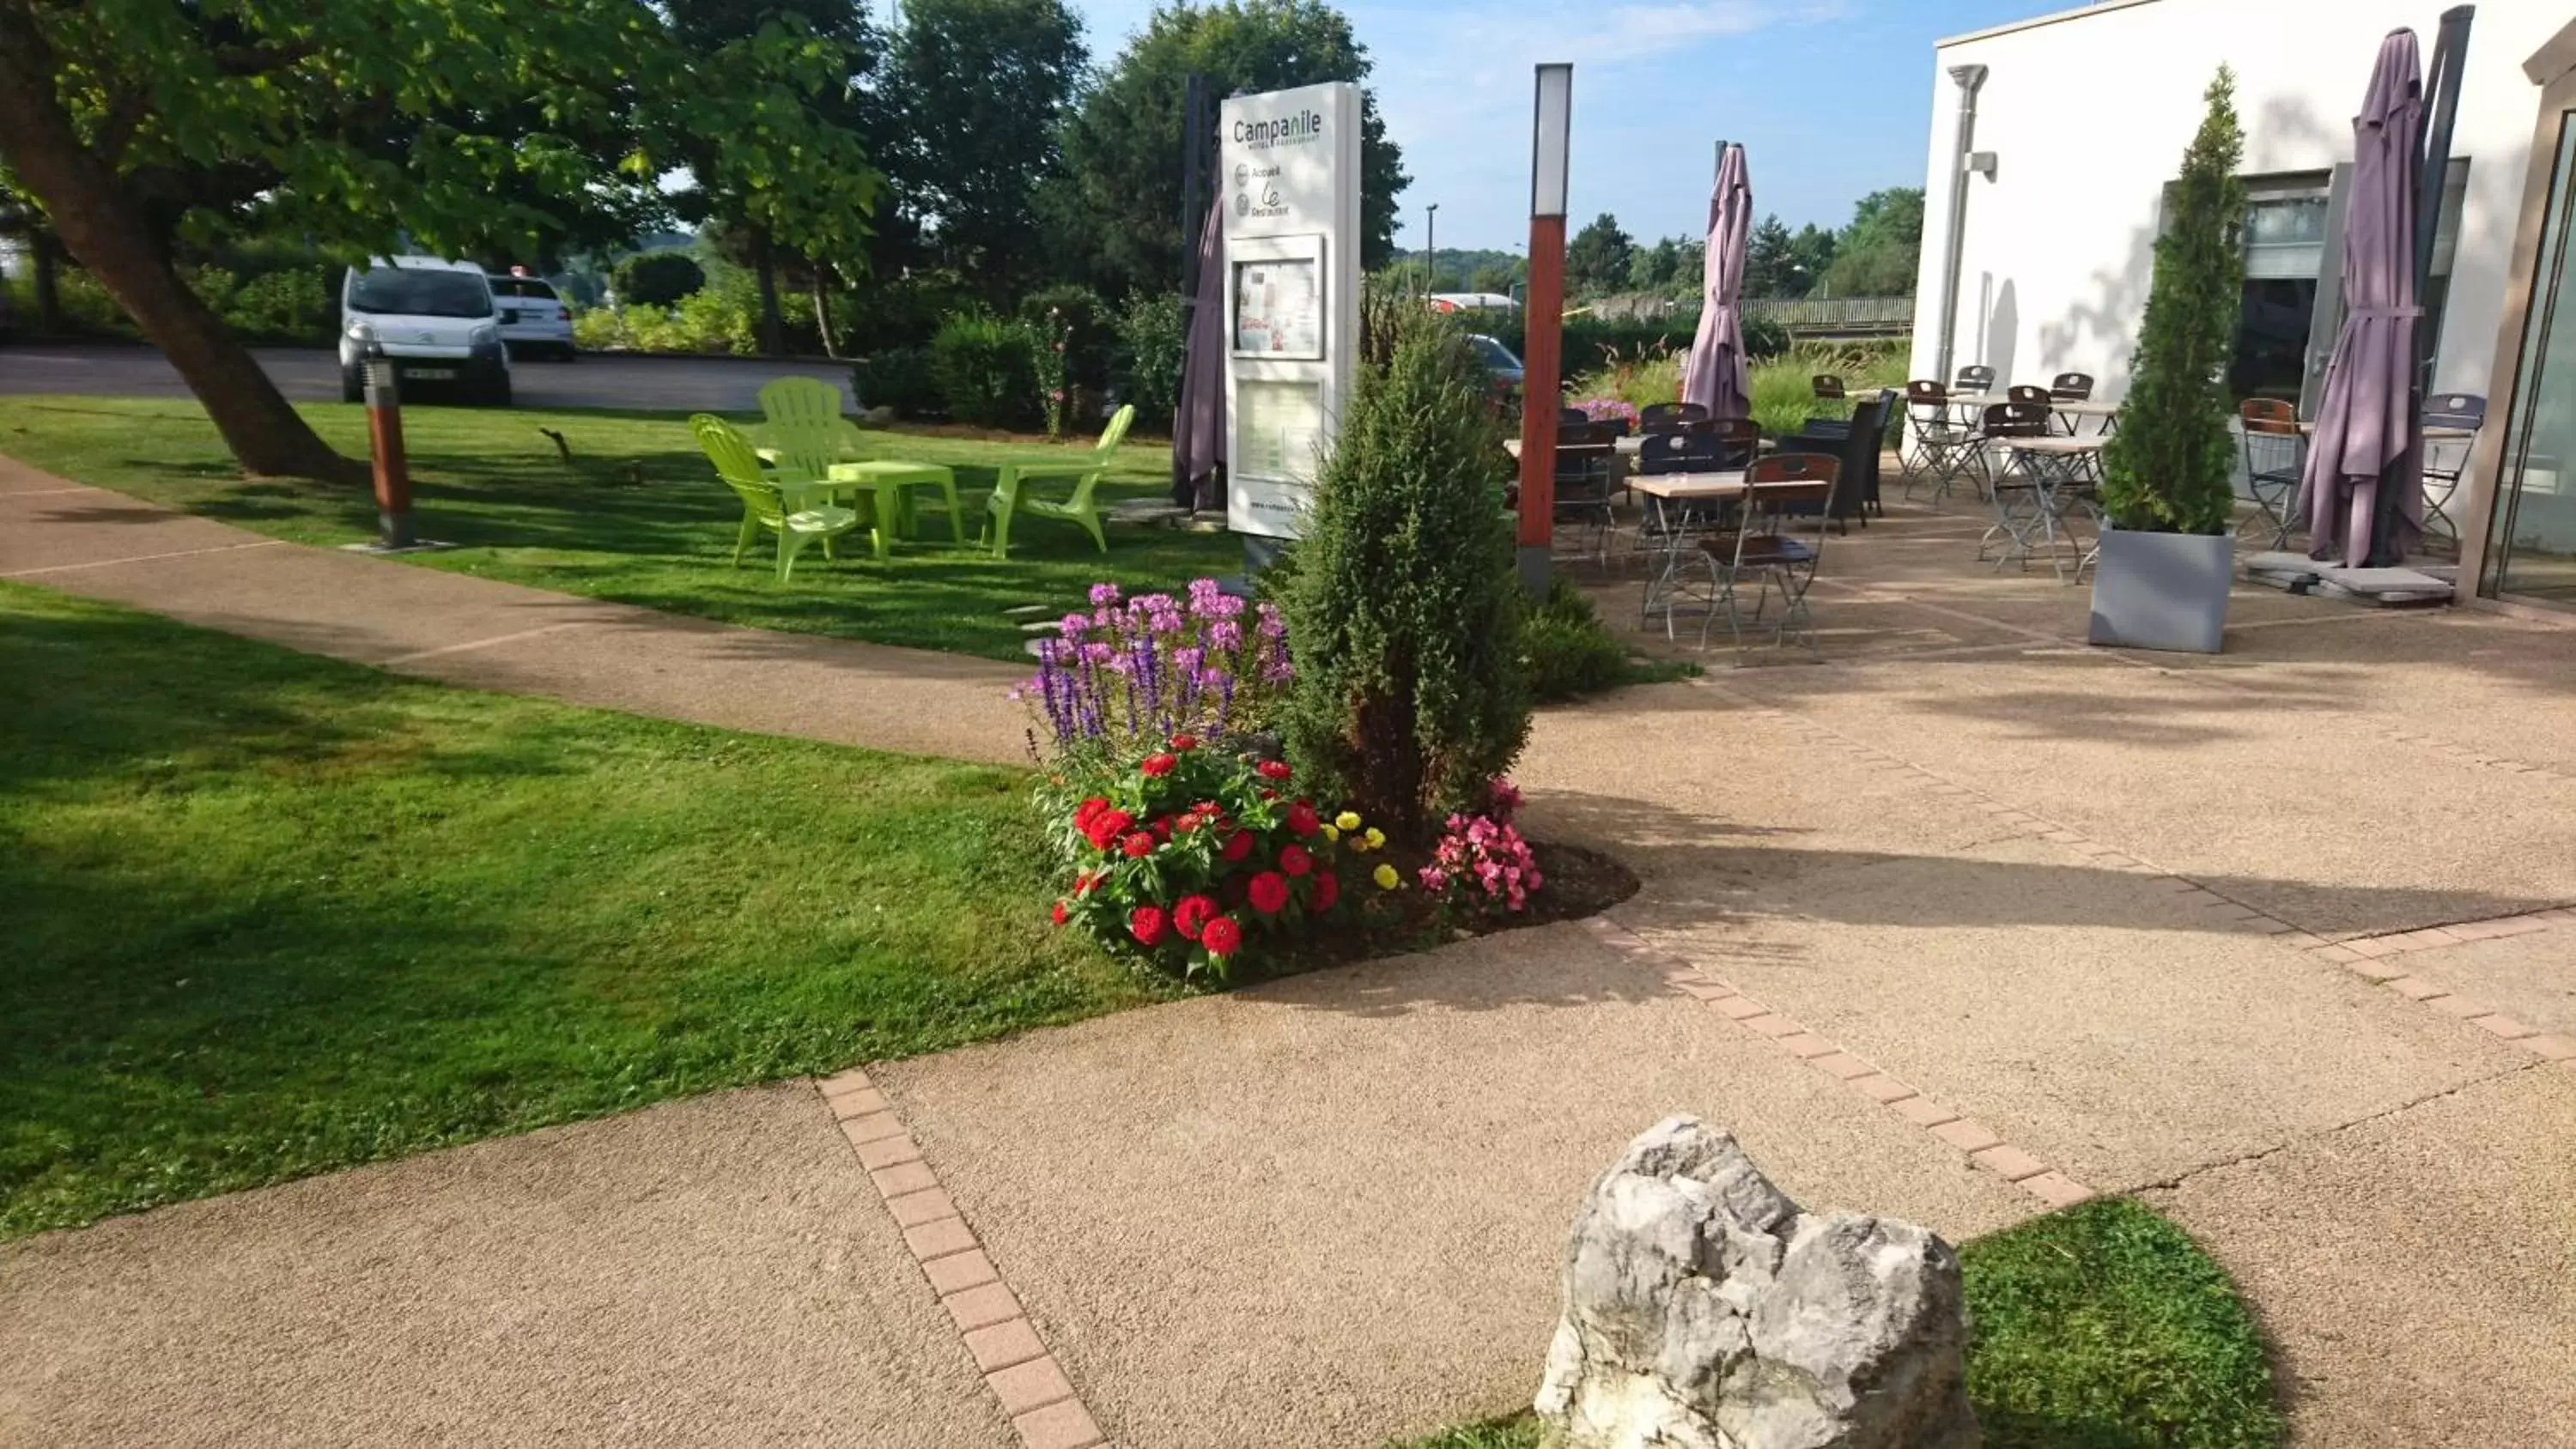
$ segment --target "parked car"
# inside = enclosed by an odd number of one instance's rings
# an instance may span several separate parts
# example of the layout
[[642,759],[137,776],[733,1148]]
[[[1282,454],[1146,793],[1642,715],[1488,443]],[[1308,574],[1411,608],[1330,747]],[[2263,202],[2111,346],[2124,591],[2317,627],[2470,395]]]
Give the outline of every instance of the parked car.
[[1517,395],[1525,384],[1525,370],[1522,361],[1504,344],[1496,338],[1482,334],[1470,334],[1469,341],[1496,381],[1498,391],[1507,397]]
[[507,406],[513,398],[509,354],[501,337],[498,310],[489,279],[479,266],[424,256],[372,257],[364,267],[350,268],[343,283],[343,324],[338,348],[345,401],[360,401],[364,395],[363,362],[379,355],[395,363],[398,381],[447,384],[473,399]]
[[569,362],[577,359],[571,313],[568,303],[550,283],[515,267],[510,274],[488,277],[497,302],[502,339],[513,357],[546,356]]

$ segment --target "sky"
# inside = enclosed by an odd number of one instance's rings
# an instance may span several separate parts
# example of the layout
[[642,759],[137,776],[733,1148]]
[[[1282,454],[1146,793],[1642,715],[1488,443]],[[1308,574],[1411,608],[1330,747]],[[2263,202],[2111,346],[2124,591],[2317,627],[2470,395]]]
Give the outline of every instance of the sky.
[[[1423,246],[1424,206],[1437,201],[1439,246],[1503,249],[1526,241],[1533,64],[1575,64],[1569,226],[1609,210],[1634,237],[1647,238],[1703,231],[1717,139],[1745,144],[1757,209],[1790,224],[1844,225],[1859,197],[1882,187],[1924,184],[1936,39],[2068,8],[2077,0],[1614,0],[1594,5],[1551,0],[1338,0],[1376,64],[1370,82],[1413,182],[1402,196],[1401,246]],[[1096,63],[1107,64],[1152,11],[1152,0],[1070,0],[1084,17]]]

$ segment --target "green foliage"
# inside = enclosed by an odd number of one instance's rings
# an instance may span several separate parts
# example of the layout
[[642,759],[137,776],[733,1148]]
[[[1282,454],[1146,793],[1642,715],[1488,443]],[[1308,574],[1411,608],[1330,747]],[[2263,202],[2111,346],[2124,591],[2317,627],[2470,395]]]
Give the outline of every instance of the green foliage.
[[853,396],[861,408],[891,407],[900,418],[919,418],[935,412],[941,404],[941,395],[931,367],[931,354],[927,347],[884,347],[853,363]]
[[1094,390],[1108,385],[1115,349],[1115,333],[1109,309],[1096,292],[1076,283],[1060,283],[1029,291],[1021,298],[1016,312],[1020,320],[1034,328],[1044,329],[1052,312],[1069,331],[1067,368],[1072,384]]
[[996,302],[1061,263],[1053,238],[1035,215],[1038,188],[1060,169],[1059,135],[1088,62],[1079,19],[1062,0],[905,0],[890,50],[885,95],[893,115],[885,161],[899,206],[930,260],[975,280],[984,297]]
[[1049,930],[1027,903],[1048,898],[1044,843],[1025,818],[1026,772],[731,732],[425,683],[15,584],[0,585],[0,678],[10,682],[0,744],[0,937],[8,943],[10,1010],[0,1014],[0,1238],[773,1078],[956,1045],[1148,1000],[1152,986]]
[[1186,323],[1179,297],[1161,292],[1132,297],[1119,319],[1111,382],[1121,400],[1136,405],[1139,420],[1154,428],[1167,427],[1177,408],[1181,368],[1186,348]]
[[[137,330],[105,288],[87,271],[67,266],[57,272],[56,297],[62,331],[68,336],[134,338]],[[5,279],[20,327],[31,331],[39,325],[35,280],[30,274]]]
[[1750,231],[1743,295],[1748,298],[1793,298],[1803,295],[1809,280],[1800,274],[1800,263],[1795,253],[1795,237],[1775,214],[1765,216]]
[[[1882,387],[1903,388],[1908,358],[1899,350],[1883,345],[1837,346],[1807,343],[1778,356],[1757,361],[1749,370],[1753,417],[1767,434],[1800,432],[1809,417],[1849,417],[1853,398]],[[1813,376],[1826,372],[1843,378],[1849,397],[1840,402],[1820,401],[1813,396]]]
[[1869,194],[1856,204],[1853,221],[1834,240],[1829,265],[1822,270],[1825,293],[1833,297],[1909,296],[1915,293],[1921,252],[1925,197],[1922,188],[1892,188]]
[[[1696,336],[1698,311],[1696,307],[1659,318],[1611,319],[1587,315],[1565,318],[1561,325],[1563,367],[1567,377],[1641,358],[1687,353]],[[1517,354],[1525,357],[1526,314],[1481,313],[1468,320],[1469,329],[1496,337]],[[1790,345],[1786,331],[1765,319],[1746,317],[1743,330],[1748,357],[1759,358],[1783,353]]]
[[2180,1229],[2134,1201],[2104,1198],[1967,1245],[1961,1252],[1967,1303],[1977,1333],[1968,1360],[1969,1391],[1990,1449],[2272,1449],[2285,1433],[2259,1331],[2226,1276]]
[[894,277],[872,277],[854,300],[849,330],[868,347],[925,346],[948,316],[980,305],[981,293],[954,270],[942,267],[920,267]]
[[1543,601],[1527,611],[1521,630],[1521,660],[1532,699],[1542,703],[1558,702],[1605,691],[1629,681],[1628,650],[1608,632],[1585,595],[1560,578]]
[[620,263],[615,270],[615,286],[620,300],[624,305],[658,308],[670,307],[706,285],[707,275],[699,263],[684,250],[667,249],[636,254]]
[[959,313],[944,323],[930,345],[930,369],[949,415],[955,420],[988,427],[1021,427],[1037,417],[1039,401],[1033,338],[1024,324],[980,313]]
[[[1231,0],[1205,5],[1181,2],[1156,9],[1086,97],[1063,135],[1065,175],[1046,206],[1059,252],[1090,258],[1093,283],[1111,298],[1177,288],[1181,273],[1180,187],[1185,78],[1194,72],[1208,76],[1213,96],[1263,92],[1330,81],[1365,82],[1373,66],[1366,48],[1356,40],[1348,17],[1323,0]],[[1363,266],[1374,269],[1393,259],[1397,199],[1409,182],[1371,91],[1362,90],[1361,251]]]
[[1530,707],[1519,661],[1521,604],[1511,523],[1499,504],[1504,454],[1486,372],[1456,327],[1416,309],[1383,368],[1363,362],[1333,450],[1322,468],[1286,609],[1298,670],[1285,734],[1316,791],[1347,799],[1401,840],[1423,841],[1436,814],[1479,801],[1489,780],[1507,772],[1528,736]]
[[2236,173],[2243,154],[2243,135],[2235,109],[2233,72],[2222,66],[2206,92],[2207,114],[2184,156],[2180,178],[2174,183],[2166,230],[2156,241],[2154,271],[2120,428],[2105,449],[2101,500],[2115,525],[2128,529],[2210,535],[2224,533],[2232,516],[2234,451],[2225,374],[2232,357],[2242,299],[2245,186]]
[[1596,296],[1618,291],[1628,283],[1635,242],[1606,211],[1578,231],[1566,248],[1565,272],[1568,289],[1580,296]]

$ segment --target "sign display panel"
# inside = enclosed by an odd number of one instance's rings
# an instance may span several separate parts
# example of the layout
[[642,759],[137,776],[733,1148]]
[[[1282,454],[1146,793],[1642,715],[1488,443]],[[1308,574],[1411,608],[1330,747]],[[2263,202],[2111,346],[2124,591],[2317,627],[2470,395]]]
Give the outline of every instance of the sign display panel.
[[1323,270],[1320,260],[1308,257],[1234,263],[1234,350],[1238,356],[1314,361],[1323,357]]

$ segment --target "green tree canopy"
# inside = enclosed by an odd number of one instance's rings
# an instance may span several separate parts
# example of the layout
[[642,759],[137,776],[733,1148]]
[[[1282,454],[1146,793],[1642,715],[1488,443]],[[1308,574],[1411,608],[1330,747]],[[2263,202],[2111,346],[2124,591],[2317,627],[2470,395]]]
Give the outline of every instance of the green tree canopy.
[[1911,295],[1916,289],[1924,219],[1924,194],[1921,188],[1892,188],[1872,193],[1857,202],[1852,223],[1839,235],[1826,279],[1832,296],[1843,297]]
[[1750,233],[1743,292],[1747,298],[1795,298],[1806,289],[1794,248],[1794,236],[1776,215],[1765,215]]
[[1604,211],[1576,234],[1567,247],[1566,274],[1570,288],[1579,295],[1597,296],[1619,290],[1628,283],[1634,243],[1612,214]]
[[[1180,193],[1186,76],[1206,74],[1219,98],[1239,91],[1256,93],[1330,81],[1365,82],[1373,63],[1343,14],[1321,0],[1266,0],[1201,6],[1183,2],[1157,10],[1084,99],[1063,138],[1065,180],[1048,202],[1059,245],[1072,244],[1089,260],[1095,284],[1107,293],[1177,289],[1181,271]],[[1397,200],[1409,181],[1370,91],[1362,89],[1362,264],[1373,271],[1393,260]]]
[[856,135],[818,115],[811,101],[850,73],[843,46],[803,28],[767,23],[708,63],[674,34],[667,10],[628,0],[369,0],[94,0],[82,5],[0,0],[0,160],[65,243],[190,383],[239,461],[252,472],[348,478],[357,471],[316,436],[176,273],[174,241],[253,226],[300,232],[344,259],[408,247],[466,257],[546,254],[605,217],[626,230],[665,209],[659,178],[684,162],[744,194],[748,212],[797,247],[822,251],[862,233],[878,180]]

